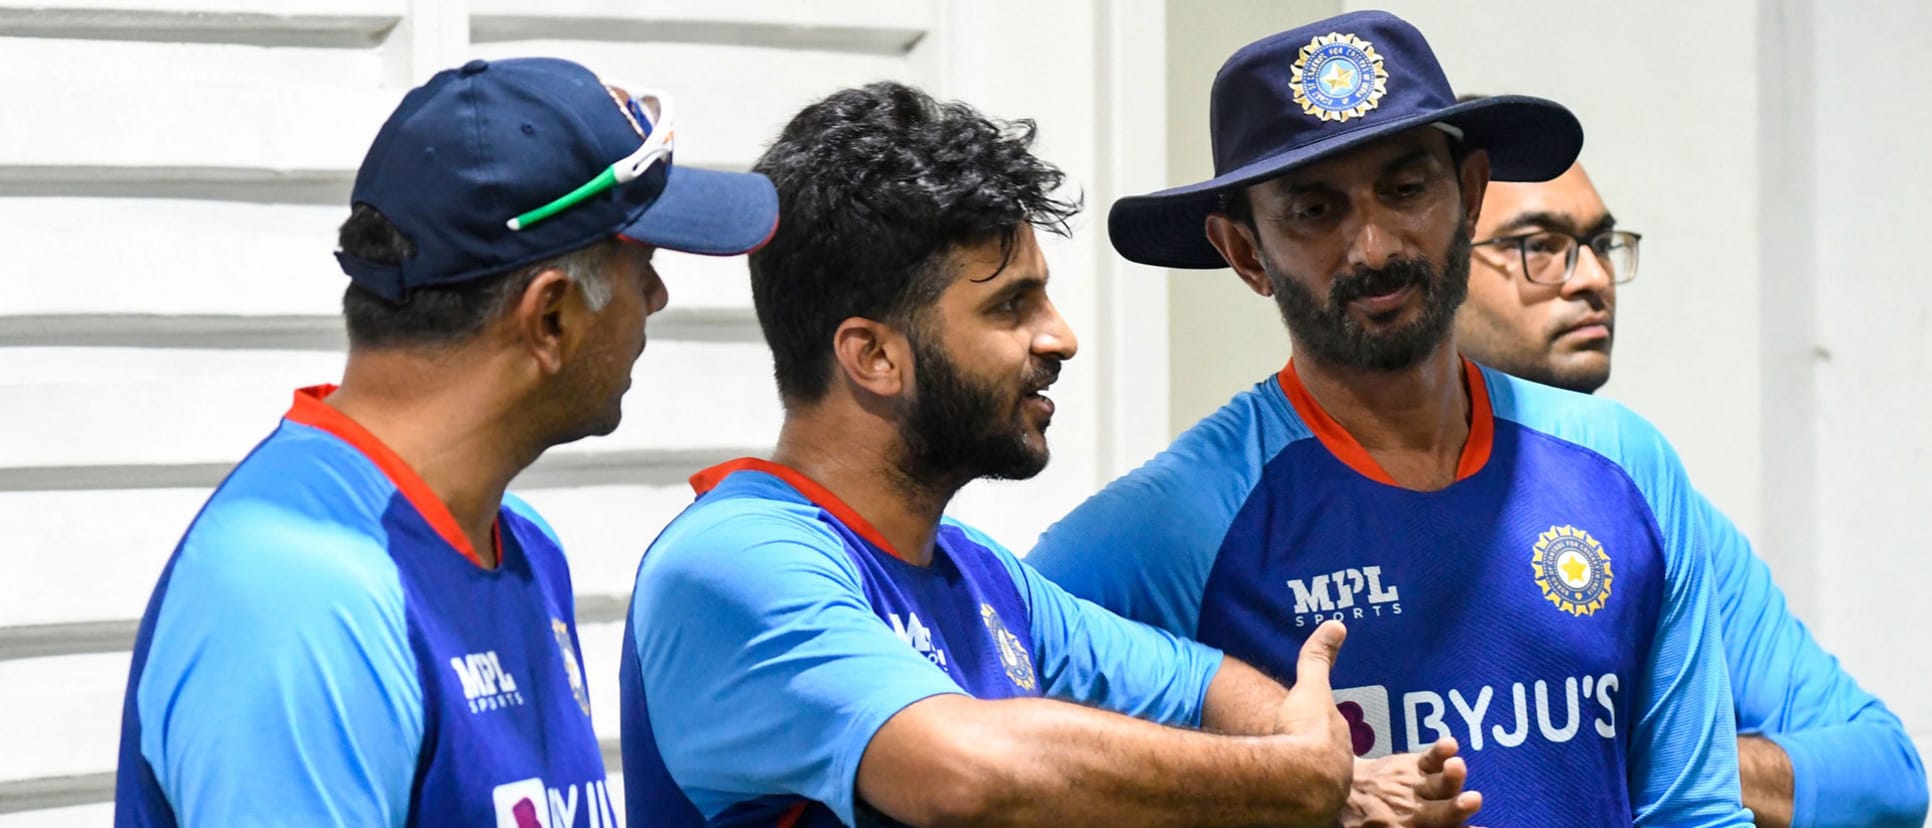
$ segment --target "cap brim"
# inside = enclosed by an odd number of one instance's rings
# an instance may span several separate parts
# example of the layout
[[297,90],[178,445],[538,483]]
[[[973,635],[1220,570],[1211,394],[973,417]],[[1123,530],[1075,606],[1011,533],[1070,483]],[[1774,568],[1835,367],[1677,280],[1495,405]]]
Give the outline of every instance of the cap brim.
[[1556,102],[1525,96],[1495,96],[1397,119],[1382,121],[1250,163],[1209,180],[1145,195],[1120,198],[1111,207],[1108,220],[1109,238],[1118,253],[1129,260],[1158,267],[1204,269],[1226,267],[1226,262],[1206,238],[1206,218],[1220,209],[1222,193],[1284,174],[1288,171],[1399,132],[1434,123],[1446,123],[1463,131],[1464,145],[1485,149],[1490,157],[1492,181],[1543,181],[1559,176],[1573,164],[1583,144],[1583,130],[1574,115]]
[[753,252],[771,239],[778,222],[778,197],[772,182],[761,174],[728,172],[673,166],[669,171],[662,192],[639,217],[620,229],[617,234],[627,239],[677,251],[706,255],[727,256]]

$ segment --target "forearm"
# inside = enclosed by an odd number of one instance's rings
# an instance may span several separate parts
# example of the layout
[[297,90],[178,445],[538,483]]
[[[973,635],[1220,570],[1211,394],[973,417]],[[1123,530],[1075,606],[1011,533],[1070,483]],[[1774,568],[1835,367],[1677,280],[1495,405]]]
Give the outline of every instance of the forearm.
[[1218,733],[1241,735],[1267,735],[1275,732],[1277,711],[1288,692],[1284,687],[1255,668],[1230,656],[1225,658],[1207,690],[1201,721],[1203,729]]
[[1096,826],[1269,825],[1330,825],[1348,792],[1353,763],[1345,748],[1315,734],[1237,737],[1168,728],[1119,715],[1047,700],[1021,699],[991,702],[949,695],[921,701],[887,722],[867,749],[859,773],[859,793],[872,806],[903,821],[921,824]]
[[1738,756],[1744,805],[1752,810],[1758,828],[1788,828],[1793,816],[1794,780],[1792,767],[1787,755],[1777,744],[1761,736],[1747,735],[1738,738]]

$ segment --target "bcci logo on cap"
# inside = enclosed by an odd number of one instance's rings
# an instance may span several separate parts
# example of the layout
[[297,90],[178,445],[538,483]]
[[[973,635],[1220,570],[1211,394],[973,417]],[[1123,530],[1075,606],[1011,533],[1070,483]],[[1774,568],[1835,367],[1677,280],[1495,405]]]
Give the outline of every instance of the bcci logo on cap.
[[1554,526],[1539,536],[1532,555],[1533,578],[1545,598],[1560,610],[1579,617],[1593,614],[1604,606],[1611,593],[1613,578],[1610,558],[1600,543],[1583,530],[1570,525]]
[[1377,107],[1382,96],[1386,93],[1388,76],[1381,57],[1371,43],[1349,34],[1332,33],[1316,37],[1300,50],[1291,75],[1295,100],[1307,114],[1323,121],[1343,122],[1362,115]]

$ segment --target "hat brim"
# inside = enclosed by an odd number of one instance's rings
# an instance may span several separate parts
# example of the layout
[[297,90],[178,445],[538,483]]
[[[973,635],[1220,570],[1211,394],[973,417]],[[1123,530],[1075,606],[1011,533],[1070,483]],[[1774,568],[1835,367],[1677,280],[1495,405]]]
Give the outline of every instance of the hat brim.
[[778,223],[778,198],[774,185],[762,174],[728,172],[673,166],[668,172],[662,192],[639,216],[618,230],[619,237],[686,253],[720,256],[739,255],[757,250],[772,238]]
[[1583,130],[1574,115],[1556,102],[1525,96],[1495,96],[1397,119],[1380,121],[1244,165],[1203,182],[1117,200],[1109,211],[1109,238],[1118,253],[1131,261],[1159,267],[1201,269],[1225,268],[1226,262],[1208,240],[1205,229],[1208,215],[1221,209],[1221,195],[1396,133],[1433,123],[1444,123],[1462,130],[1464,145],[1488,151],[1492,181],[1545,181],[1559,176],[1573,164],[1583,144]]

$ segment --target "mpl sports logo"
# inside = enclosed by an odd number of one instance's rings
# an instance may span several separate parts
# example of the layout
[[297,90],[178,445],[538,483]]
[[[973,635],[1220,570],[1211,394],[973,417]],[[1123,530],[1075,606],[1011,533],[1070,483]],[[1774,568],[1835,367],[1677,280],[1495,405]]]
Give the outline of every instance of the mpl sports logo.
[[1382,579],[1382,569],[1378,566],[1365,566],[1358,568],[1348,568],[1305,578],[1286,580],[1294,601],[1294,622],[1296,627],[1313,627],[1325,620],[1353,620],[1402,614],[1399,589],[1392,583],[1385,585]]
[[[619,828],[619,824],[605,779],[596,779],[557,788],[548,787],[540,776],[495,786],[492,793],[497,828],[573,828],[581,824],[594,828]],[[581,810],[587,819],[581,823],[577,818]]]
[[471,713],[476,713],[523,705],[525,701],[513,676],[501,666],[497,653],[493,650],[453,657],[449,661],[459,680]]
[[943,648],[935,645],[931,630],[923,624],[916,613],[909,612],[903,620],[898,613],[888,613],[889,622],[898,637],[934,664],[943,668],[947,666],[947,655]]

